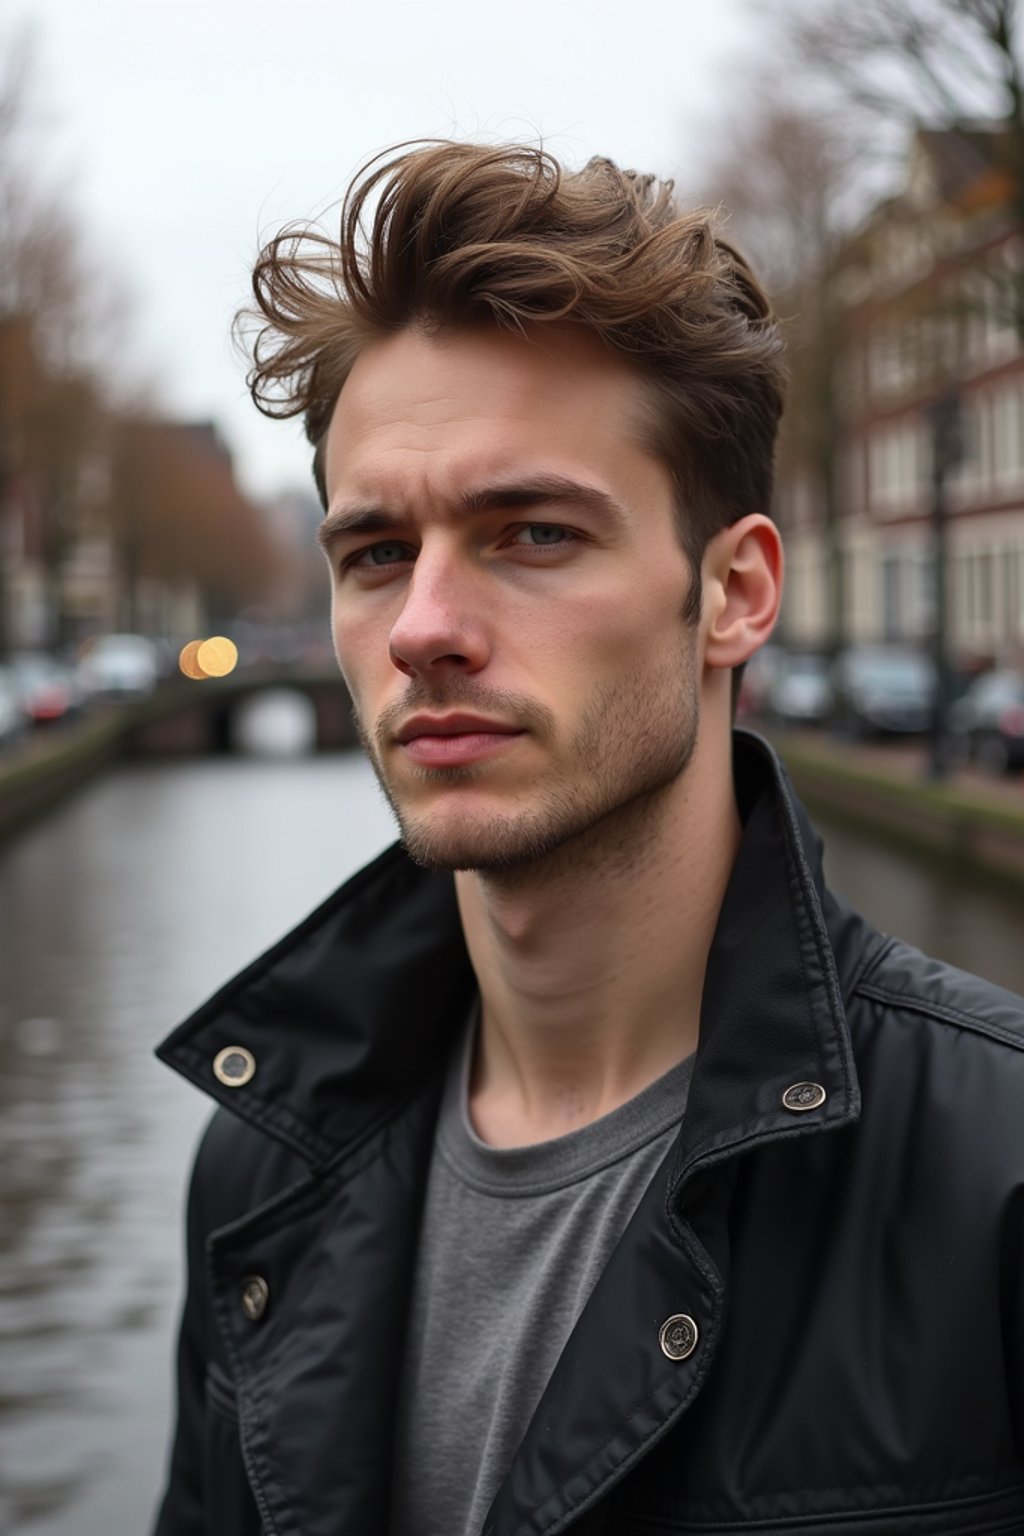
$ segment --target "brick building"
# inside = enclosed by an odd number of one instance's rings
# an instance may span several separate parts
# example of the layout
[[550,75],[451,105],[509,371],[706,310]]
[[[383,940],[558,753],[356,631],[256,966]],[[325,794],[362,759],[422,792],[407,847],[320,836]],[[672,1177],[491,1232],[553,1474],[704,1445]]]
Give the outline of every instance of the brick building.
[[1008,175],[1000,167],[998,134],[980,127],[976,132],[919,131],[913,143],[902,190],[877,208],[841,253],[831,287],[840,344],[833,357],[832,499],[823,494],[821,463],[814,474],[796,450],[783,448],[776,512],[786,535],[789,579],[782,634],[793,647],[822,648],[830,642],[899,641],[925,646],[933,628],[932,527],[932,407],[952,389],[959,401],[962,459],[949,476],[947,585],[950,655],[956,665],[1024,660],[1024,238]]

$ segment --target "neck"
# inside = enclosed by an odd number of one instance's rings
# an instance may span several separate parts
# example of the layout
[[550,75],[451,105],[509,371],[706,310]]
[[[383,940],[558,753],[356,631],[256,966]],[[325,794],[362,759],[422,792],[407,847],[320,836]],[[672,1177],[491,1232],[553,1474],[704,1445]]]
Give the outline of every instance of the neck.
[[727,751],[714,759],[698,748],[684,774],[656,796],[632,803],[546,859],[501,876],[464,871],[455,877],[463,927],[482,996],[482,1024],[470,1088],[470,1111],[477,1133],[494,1146],[521,1145],[565,1134],[617,1108],[693,1051],[696,1045],[706,960],[741,832]]

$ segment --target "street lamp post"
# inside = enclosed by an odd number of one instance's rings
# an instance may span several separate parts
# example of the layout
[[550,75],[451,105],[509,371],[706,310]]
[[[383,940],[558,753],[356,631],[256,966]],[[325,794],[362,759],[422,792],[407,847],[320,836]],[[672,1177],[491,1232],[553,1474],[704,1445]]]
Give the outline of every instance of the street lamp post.
[[936,680],[928,771],[929,777],[936,780],[946,778],[950,768],[950,747],[948,723],[951,688],[949,657],[947,576],[948,562],[947,516],[947,475],[963,458],[962,418],[959,392],[952,386],[928,408],[932,449],[931,507],[930,512],[933,596],[933,618],[932,643]]

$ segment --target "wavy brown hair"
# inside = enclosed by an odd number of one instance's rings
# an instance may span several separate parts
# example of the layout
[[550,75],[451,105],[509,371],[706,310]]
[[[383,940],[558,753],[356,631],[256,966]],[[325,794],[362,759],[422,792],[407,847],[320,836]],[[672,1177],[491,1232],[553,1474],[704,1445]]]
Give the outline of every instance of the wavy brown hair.
[[713,212],[680,210],[671,185],[597,159],[570,173],[542,148],[432,142],[397,147],[363,167],[344,199],[337,239],[311,226],[289,225],[263,247],[253,273],[254,308],[239,316],[243,329],[255,323],[249,384],[256,406],[272,417],[302,416],[314,451],[314,473],[324,502],[323,441],[339,393],[360,351],[370,342],[414,324],[438,331],[484,320],[509,328],[551,322],[582,324],[632,361],[651,382],[648,446],[669,467],[677,487],[680,538],[697,569],[707,540],[722,527],[751,512],[770,509],[774,445],[783,399],[782,341],[769,302],[743,257],[720,235]]

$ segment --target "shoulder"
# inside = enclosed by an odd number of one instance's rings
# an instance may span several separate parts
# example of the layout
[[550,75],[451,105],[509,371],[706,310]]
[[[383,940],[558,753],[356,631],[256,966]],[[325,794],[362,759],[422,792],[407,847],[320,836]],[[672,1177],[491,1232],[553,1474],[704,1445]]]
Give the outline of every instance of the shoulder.
[[897,1017],[941,1038],[967,1035],[986,1041],[1014,1055],[1024,1056],[1024,999],[1014,993],[928,955],[899,940],[890,940],[857,980],[852,997],[870,1006],[878,1017]]
[[[1024,1138],[1021,1134],[1021,1106],[1024,1102],[1024,1001],[1015,994],[925,954],[900,941],[889,940],[854,985],[847,999],[847,1014],[861,1097],[861,1112],[856,1143],[874,1202],[891,1210],[897,1220],[909,1209],[920,1209],[943,1232],[952,1224],[977,1235],[996,1230],[1009,1201],[1023,1218],[1019,1197],[1024,1187]],[[942,1212],[934,1205],[935,1191],[942,1191]]]
[[[897,941],[889,941],[854,986],[846,1008],[862,1099],[862,1129],[902,1160],[925,1169],[950,1192],[959,1188],[962,1199],[986,1208],[999,1190],[1024,1184],[1024,1138],[1019,1134],[1024,1097],[1024,1001],[1012,993]],[[880,1182],[887,1176],[882,1166],[877,1171]]]
[[901,940],[880,932],[860,913],[829,889],[825,891],[823,908],[843,999],[854,1036],[881,1028],[894,1038],[913,1039],[921,1047],[929,1040],[943,1040],[951,1050],[958,1036],[970,1036],[1016,1055],[1024,1055],[1024,999],[1014,993],[927,954]]

